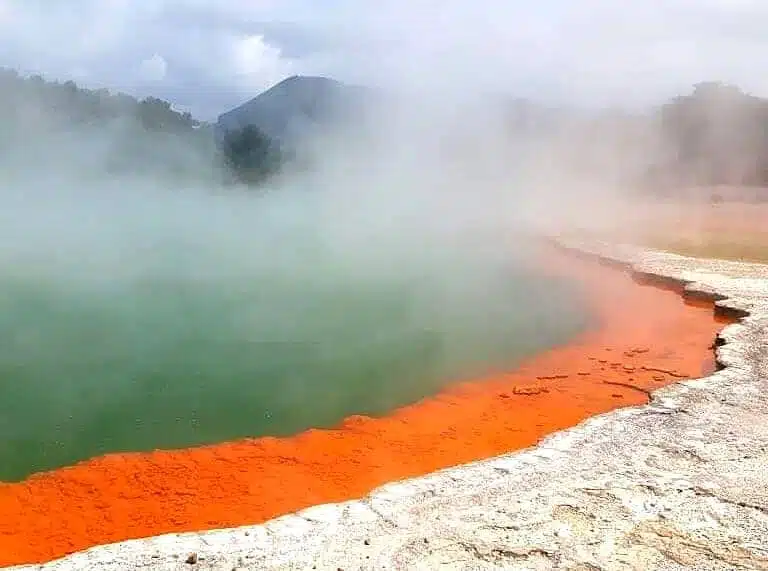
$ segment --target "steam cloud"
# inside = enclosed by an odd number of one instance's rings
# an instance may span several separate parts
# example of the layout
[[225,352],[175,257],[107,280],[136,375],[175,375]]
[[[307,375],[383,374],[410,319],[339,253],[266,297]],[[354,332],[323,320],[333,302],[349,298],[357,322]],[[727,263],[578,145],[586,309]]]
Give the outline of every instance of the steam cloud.
[[[611,102],[632,83],[615,80],[625,68],[622,46],[592,63],[572,60],[557,38],[558,29],[592,55],[612,48],[587,34],[586,16],[561,7],[558,16],[532,8],[527,20],[513,18],[503,2],[419,2],[415,9],[401,12],[402,2],[378,9],[344,4],[344,17],[315,22],[307,15],[297,28],[336,34],[341,45],[300,58],[264,48],[264,61],[225,58],[221,66],[233,78],[249,60],[254,72],[232,84],[214,69],[209,55],[190,50],[208,70],[199,81],[220,89],[231,84],[235,98],[249,97],[289,72],[339,70],[341,78],[373,80],[385,93],[354,120],[304,142],[313,159],[312,169],[285,172],[260,192],[215,185],[209,165],[200,166],[198,149],[177,144],[153,148],[153,162],[181,164],[197,178],[113,173],[106,158],[133,136],[129,125],[106,129],[69,126],[43,140],[33,128],[13,132],[0,163],[0,275],[29,295],[43,288],[43,299],[59,312],[66,307],[112,307],[141,330],[142,345],[134,347],[131,374],[137,377],[156,365],[188,336],[228,337],[233,329],[260,342],[317,342],[363,307],[387,299],[362,326],[371,336],[363,342],[374,344],[378,335],[408,337],[424,331],[438,331],[449,322],[467,323],[475,347],[494,343],[496,314],[524,327],[538,319],[541,337],[556,337],[556,323],[531,302],[532,285],[520,277],[534,248],[524,234],[598,223],[629,195],[637,175],[669,152],[656,124],[637,113],[595,114],[584,101]],[[150,23],[147,37],[159,40],[161,24],[183,19],[185,34],[210,17],[218,55],[232,52],[230,33],[239,13],[209,13],[196,2],[165,3],[157,12],[138,11],[121,2],[103,4],[96,43],[82,45],[67,58],[41,54],[59,74],[82,63],[101,67],[125,45],[136,48],[123,32],[136,17]],[[29,63],[35,27],[56,31],[42,13],[13,2],[0,4],[0,32],[14,28],[7,45]],[[135,80],[134,91],[174,86],[178,94],[191,80],[173,75],[184,61],[182,47],[158,43],[136,61],[149,61],[152,73]],[[219,295],[212,313],[154,335],[164,318],[162,302],[148,308],[158,319],[137,319],[149,294],[177,301],[175,319],[184,314],[183,300],[201,293]],[[6,291],[4,331],[10,341],[33,354],[40,331],[23,327],[29,315],[8,313],[18,299]],[[632,44],[624,54],[636,66],[648,33],[661,30],[661,20],[645,11],[644,27],[627,29]],[[544,103],[574,103],[556,111],[553,106],[525,106],[506,97],[512,83]],[[442,338],[437,349],[441,366],[451,362],[466,337]],[[53,415],[87,409],[70,395],[49,405]],[[628,26],[628,18],[601,2],[589,2],[584,12],[606,14]],[[97,392],[104,401],[129,400],[129,390],[114,384]],[[326,303],[336,306],[303,329],[296,324]],[[245,291],[261,300],[255,313],[237,304]],[[51,110],[34,106],[22,110],[31,125]],[[333,50],[361,44],[366,47],[340,60]],[[686,65],[685,85],[707,78]],[[547,68],[554,90],[544,90],[538,68]],[[207,102],[192,102],[187,88],[182,103],[210,111]],[[499,310],[501,299],[522,300],[523,305]],[[300,382],[285,385],[285,393],[307,390]],[[82,29],[83,22],[68,19],[67,33]],[[674,82],[657,81],[658,93],[667,93]],[[620,40],[607,23],[606,43]],[[726,9],[709,2],[707,9],[717,15]],[[253,9],[251,22],[269,13]],[[113,342],[136,342],[128,333]],[[241,35],[251,39],[269,37],[252,32]],[[257,78],[260,63],[269,71]]]

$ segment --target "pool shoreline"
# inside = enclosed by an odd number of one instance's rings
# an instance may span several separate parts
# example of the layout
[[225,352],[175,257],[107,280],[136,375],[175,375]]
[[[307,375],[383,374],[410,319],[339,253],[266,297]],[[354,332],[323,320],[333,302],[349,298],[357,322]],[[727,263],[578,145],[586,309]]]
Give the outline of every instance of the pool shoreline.
[[[380,419],[371,419],[355,417],[348,419],[341,425],[340,430],[310,431],[290,438],[296,442],[303,442],[306,449],[311,449],[315,444],[323,442],[322,435],[327,435],[335,436],[344,431],[348,433],[366,434],[368,439],[380,439],[386,437],[387,429],[394,430],[399,430],[403,427],[392,424],[393,420],[401,425],[415,422],[415,417],[402,416],[402,410],[412,410],[419,407],[435,407],[432,414],[446,411],[461,405],[462,402],[466,403],[468,398],[477,398],[481,396],[480,392],[491,393],[493,401],[525,402],[524,406],[529,408],[539,400],[546,405],[549,400],[550,409],[554,399],[560,399],[558,406],[565,407],[565,403],[577,393],[568,393],[563,387],[570,388],[583,386],[591,378],[596,376],[595,383],[601,385],[605,384],[605,393],[601,397],[606,401],[600,403],[596,408],[579,411],[584,414],[572,415],[564,414],[565,417],[561,419],[553,425],[549,425],[541,430],[527,434],[525,438],[516,440],[507,434],[505,443],[496,442],[491,445],[480,439],[489,449],[477,451],[473,449],[473,455],[456,458],[457,462],[439,463],[426,466],[419,464],[417,469],[411,467],[411,471],[389,478],[381,476],[378,480],[373,479],[374,484],[356,488],[356,493],[350,494],[339,494],[333,495],[329,498],[318,497],[316,501],[312,502],[309,496],[303,506],[300,504],[292,509],[287,508],[281,513],[288,513],[311,505],[336,501],[342,501],[364,496],[373,489],[390,480],[399,480],[434,471],[435,469],[448,468],[453,465],[489,457],[494,457],[510,451],[524,449],[534,445],[544,437],[559,430],[577,425],[586,418],[601,414],[617,408],[636,407],[647,403],[650,395],[653,390],[685,378],[695,378],[702,371],[693,371],[689,368],[683,372],[684,367],[690,367],[691,363],[673,361],[674,366],[654,366],[641,363],[643,359],[648,359],[652,356],[657,360],[663,358],[659,355],[648,355],[651,350],[651,342],[659,332],[650,330],[632,340],[624,348],[624,355],[617,359],[610,356],[616,347],[608,347],[606,339],[617,334],[616,324],[604,324],[598,332],[590,332],[563,346],[544,352],[544,358],[540,355],[531,359],[532,363],[524,364],[515,373],[508,375],[503,375],[507,378],[495,384],[488,384],[495,382],[490,380],[479,383],[476,387],[466,384],[456,386],[434,397],[399,410],[387,417]],[[104,476],[106,470],[124,469],[129,472],[132,467],[128,459],[142,456],[147,460],[147,464],[156,471],[165,469],[159,457],[175,457],[174,470],[183,470],[186,465],[188,470],[185,476],[192,480],[202,476],[192,464],[185,464],[182,454],[199,454],[206,449],[211,450],[225,446],[232,448],[237,443],[227,443],[219,445],[213,445],[187,451],[162,452],[146,454],[112,455],[84,463],[71,468],[65,468],[51,473],[34,476],[21,484],[35,483],[43,481],[47,478],[61,476],[62,474],[73,476],[78,488],[98,486],[100,475]],[[4,530],[0,523],[0,565],[6,564],[41,562],[55,557],[59,557],[67,553],[61,553],[62,547],[65,543],[61,543],[65,536],[77,539],[71,525],[66,529],[61,529],[55,536],[59,542],[57,549],[49,549],[46,557],[42,557],[42,552],[46,550],[38,548],[38,555],[36,559],[28,553],[26,561],[22,560],[24,556],[19,554],[15,561],[7,558],[3,560],[3,554],[9,547],[2,548],[4,540],[6,546],[12,545],[15,537]],[[596,288],[603,287],[602,294],[606,296],[616,295],[612,288],[620,289],[616,284],[605,286],[599,285],[612,272],[625,273],[630,280],[653,280],[653,272],[644,274],[631,269],[631,263],[616,264],[613,258],[612,267],[603,269],[600,277],[590,284]],[[299,454],[285,454],[291,451],[280,447],[280,441],[285,439],[268,438],[259,440],[263,446],[263,452],[282,459],[290,471],[300,471],[302,467],[302,462],[306,464],[308,459]],[[236,470],[246,467],[255,468],[252,462],[265,459],[264,455],[253,454],[253,450],[241,450],[239,455],[231,456],[230,468]],[[216,497],[200,498],[201,502],[207,501],[206,505],[201,504],[197,506],[204,516],[208,513],[210,525],[194,525],[191,529],[213,529],[223,526],[216,520],[215,513],[211,513],[214,508],[213,504],[220,499]],[[673,291],[668,291],[669,296],[674,296],[676,302],[681,302],[679,295],[684,286],[674,280],[661,284],[654,284],[662,288],[654,287],[643,291],[649,291],[660,292],[671,287]],[[595,354],[588,355],[587,361],[579,362],[575,368],[584,370],[575,370],[571,365],[567,372],[562,370],[563,364],[576,357],[576,353],[586,351],[590,351]],[[707,348],[713,339],[708,339],[706,345],[702,346],[701,340],[705,337],[699,337],[695,350],[692,346],[688,352],[698,354],[700,360],[705,359]],[[90,525],[86,523],[84,527],[78,530],[80,534],[79,538],[80,542],[74,541],[71,547],[71,551],[76,551],[90,545],[83,546],[83,537],[88,534]],[[252,481],[249,488],[247,485],[245,490],[233,490],[229,487],[222,491],[222,495],[230,494],[250,494],[259,493],[253,486]],[[589,340],[590,335],[601,335],[605,336],[599,339],[598,347],[593,346],[589,348],[584,346],[584,336]],[[181,489],[168,489],[166,493],[175,495],[188,493],[195,497],[199,492],[191,487],[187,490]],[[556,353],[560,352],[560,360],[556,359],[548,366],[541,367],[547,354]],[[612,301],[612,308],[613,316],[619,315],[616,308],[629,299],[617,298]],[[165,532],[184,531],[192,531],[182,524],[175,527],[166,525],[171,528]],[[742,314],[726,312],[722,314],[722,310],[717,310],[721,312],[721,318],[731,320]],[[30,535],[15,534],[16,547],[26,536],[30,540]],[[723,327],[724,320],[716,327],[712,318],[712,335],[714,339],[714,333]],[[7,484],[0,487],[0,500],[9,487],[16,484]],[[287,482],[279,479],[275,479],[271,482],[274,486],[287,485]],[[253,516],[251,522],[240,522],[233,525],[242,525],[246,523],[255,523],[263,519]],[[418,432],[403,432],[403,437],[414,435],[418,436]],[[83,468],[85,466],[89,467],[93,474],[92,479]],[[654,294],[651,301],[659,301],[663,296]],[[455,448],[459,449],[469,443],[460,441]],[[689,313],[698,308],[693,307],[686,307],[684,311]],[[544,417],[535,415],[529,418],[542,421]],[[305,475],[306,482],[311,482],[312,473]],[[158,517],[157,511],[146,514],[150,517]],[[672,337],[677,340],[681,332],[675,331]],[[447,458],[446,450],[439,450],[443,458]],[[486,413],[489,409],[476,409],[475,412]],[[669,308],[677,307],[675,303],[664,301],[669,304]],[[566,351],[573,351],[573,346],[577,347],[573,353],[562,355]],[[574,251],[569,251],[566,255],[574,258]],[[298,481],[294,481],[288,487],[296,487]],[[425,450],[416,450],[412,452],[424,454]],[[331,463],[327,464],[325,469],[335,463],[331,457]],[[133,499],[126,495],[126,500],[129,504]],[[447,439],[454,435],[445,434],[443,438]],[[377,423],[381,426],[372,428],[372,423]],[[308,460],[318,462],[318,456]],[[31,495],[34,491],[34,485],[28,491]],[[154,496],[157,501],[162,504],[159,496]],[[578,262],[580,263],[593,264],[594,260],[590,262]],[[508,445],[512,440],[516,441],[514,445]],[[699,303],[707,296],[698,298]],[[641,288],[636,283],[632,288]],[[711,308],[712,304],[708,302],[704,302]],[[586,248],[578,248],[582,253]],[[610,258],[602,258],[604,263]],[[485,403],[485,408],[493,405]],[[343,480],[345,475],[337,475]],[[282,472],[283,478],[288,472]],[[280,515],[279,511],[271,515]],[[587,371],[587,366],[594,368]],[[586,402],[586,395],[581,398]],[[141,484],[140,477],[136,483]],[[610,330],[606,336],[606,328]],[[365,450],[357,450],[357,452],[365,452]],[[194,482],[190,482],[190,486],[194,486]],[[103,538],[104,530],[100,530]],[[39,530],[45,532],[45,527]],[[457,400],[451,401],[452,396]],[[643,310],[641,307],[634,310]],[[158,493],[158,490],[149,493]],[[606,381],[606,376],[611,378]],[[65,491],[72,490],[68,487]],[[157,526],[162,529],[162,524]],[[569,271],[575,271],[572,267]],[[628,382],[622,382],[623,378]],[[541,410],[547,410],[545,406]],[[252,440],[245,443],[253,443]],[[350,454],[349,449],[345,453]],[[376,463],[372,467],[377,468]],[[180,522],[182,517],[178,516]],[[96,544],[106,542],[100,541]],[[561,412],[567,410],[563,408]],[[389,420],[389,425],[385,423]],[[329,442],[326,437],[325,442]],[[456,450],[452,450],[455,455]],[[33,531],[29,529],[27,533]],[[370,464],[367,468],[371,468]]]

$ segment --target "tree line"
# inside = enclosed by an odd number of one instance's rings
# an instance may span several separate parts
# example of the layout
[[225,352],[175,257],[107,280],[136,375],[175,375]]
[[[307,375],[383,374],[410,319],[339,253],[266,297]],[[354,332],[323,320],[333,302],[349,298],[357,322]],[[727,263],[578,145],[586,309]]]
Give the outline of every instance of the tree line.
[[670,187],[725,185],[768,186],[768,100],[745,93],[737,87],[718,82],[705,82],[695,85],[691,94],[674,98],[659,109],[658,114],[663,141],[667,146],[665,159],[656,166],[655,174],[659,181]]
[[[212,181],[241,182],[257,186],[282,169],[291,156],[255,126],[228,133],[217,144],[211,124],[194,119],[189,112],[176,111],[169,102],[155,97],[139,98],[103,89],[85,89],[72,82],[49,81],[39,76],[25,77],[12,70],[0,69],[0,163],[9,156],[28,160],[22,164],[49,163],[61,154],[71,162],[81,161],[83,169],[99,167],[110,173],[148,173],[193,178],[209,175]],[[642,186],[650,188],[672,188],[685,186],[738,185],[768,186],[768,100],[744,93],[736,87],[717,82],[697,83],[690,94],[673,98],[643,117],[624,115],[617,119],[606,112],[566,136],[563,144],[573,150],[567,154],[580,167],[595,161],[595,153],[584,147],[599,147],[600,138],[611,151],[619,144],[639,154],[637,140],[653,130],[654,158],[638,169],[638,161],[626,161],[642,173]],[[542,109],[531,103],[518,111],[523,118],[537,117],[537,124],[561,124],[568,114],[561,109]],[[510,137],[532,137],[518,116]],[[597,158],[594,169],[604,169],[604,159],[613,155],[608,151]],[[594,144],[583,145],[585,131]],[[66,138],[75,131],[78,137]],[[89,138],[96,142],[88,147]]]
[[154,97],[139,98],[105,89],[80,88],[74,81],[49,81],[38,75],[26,77],[13,70],[0,68],[0,164],[7,170],[15,165],[21,169],[44,163],[48,166],[76,165],[84,173],[167,176],[192,181],[201,179],[213,182],[243,182],[257,185],[281,168],[282,155],[275,144],[254,127],[228,135],[220,145],[216,144],[211,124],[195,119],[190,113],[174,109],[170,102]]

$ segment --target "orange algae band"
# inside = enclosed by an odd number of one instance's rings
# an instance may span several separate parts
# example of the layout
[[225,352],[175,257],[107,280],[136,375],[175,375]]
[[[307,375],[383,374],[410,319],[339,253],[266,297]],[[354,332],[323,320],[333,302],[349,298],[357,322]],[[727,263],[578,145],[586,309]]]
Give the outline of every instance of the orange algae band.
[[109,455],[12,484],[0,484],[0,566],[47,561],[96,545],[160,534],[254,524],[313,505],[356,498],[389,481],[420,475],[431,471],[528,447],[549,433],[572,426],[593,415],[646,402],[648,391],[685,377],[698,377],[712,368],[710,345],[725,320],[713,318],[712,305],[686,304],[677,292],[635,283],[629,272],[557,252],[548,252],[542,257],[548,271],[573,280],[586,288],[600,324],[568,344],[530,358],[512,373],[457,385],[429,399],[402,408],[383,418],[351,417],[335,430],[310,430],[289,438],[259,438],[184,450]]

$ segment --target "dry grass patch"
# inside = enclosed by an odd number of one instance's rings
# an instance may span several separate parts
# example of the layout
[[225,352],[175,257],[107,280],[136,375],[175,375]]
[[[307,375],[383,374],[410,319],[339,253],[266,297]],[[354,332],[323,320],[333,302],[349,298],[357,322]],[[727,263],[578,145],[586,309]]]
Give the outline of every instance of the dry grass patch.
[[766,220],[767,231],[761,232],[712,232],[682,233],[676,236],[668,234],[652,236],[646,240],[645,245],[652,248],[692,257],[721,259],[763,263],[768,263],[768,220]]

